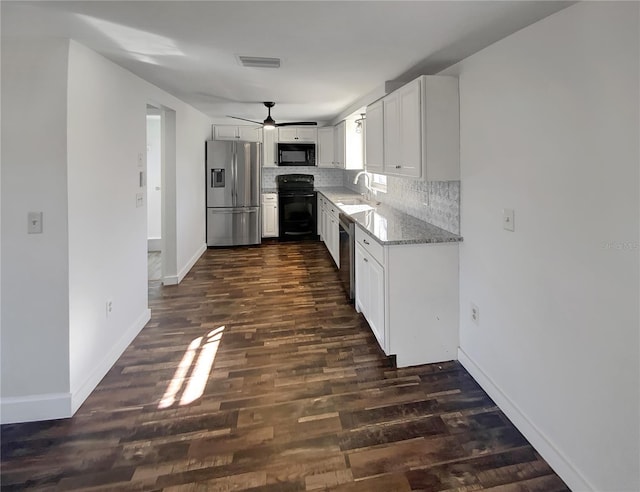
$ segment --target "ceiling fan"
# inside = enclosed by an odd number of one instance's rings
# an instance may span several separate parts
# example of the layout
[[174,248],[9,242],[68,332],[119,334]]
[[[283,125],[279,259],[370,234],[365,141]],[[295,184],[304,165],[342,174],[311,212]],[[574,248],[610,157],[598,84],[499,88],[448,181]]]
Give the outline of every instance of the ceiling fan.
[[299,126],[303,125],[316,126],[317,122],[306,121],[304,122],[296,122],[276,123],[270,115],[270,111],[273,106],[275,106],[275,102],[263,102],[264,106],[268,108],[268,115],[266,119],[262,122],[247,119],[228,115],[228,117],[240,120],[247,121],[257,124],[261,124],[266,129],[272,129],[276,127],[289,126]]

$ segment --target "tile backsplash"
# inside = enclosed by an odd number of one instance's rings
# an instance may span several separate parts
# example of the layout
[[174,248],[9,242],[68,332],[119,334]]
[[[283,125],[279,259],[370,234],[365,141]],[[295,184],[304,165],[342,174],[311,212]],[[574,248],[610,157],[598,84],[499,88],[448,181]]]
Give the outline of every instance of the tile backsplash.
[[[379,201],[410,215],[435,225],[455,234],[460,234],[460,181],[439,181],[427,182],[395,177],[387,177],[387,193],[377,192],[375,198]],[[358,171],[345,171],[340,169],[309,167],[277,167],[273,168],[262,168],[262,189],[276,189],[276,176],[282,174],[314,174],[315,187],[346,187],[360,193],[365,193],[364,178],[360,178],[357,185],[353,185],[353,180]]]
[[309,167],[300,166],[302,167],[286,167],[262,168],[262,188],[276,188],[276,176],[282,174],[314,174],[314,183],[316,187],[338,187],[343,186],[343,179],[344,171],[340,169]]
[[[427,182],[388,176],[387,181],[387,193],[377,192],[374,197],[379,201],[410,215],[435,225],[455,234],[460,234],[460,181],[439,181]],[[360,178],[357,185],[353,185],[353,180],[358,171],[345,171],[343,185],[348,188],[361,193],[366,191],[364,184],[364,178]]]

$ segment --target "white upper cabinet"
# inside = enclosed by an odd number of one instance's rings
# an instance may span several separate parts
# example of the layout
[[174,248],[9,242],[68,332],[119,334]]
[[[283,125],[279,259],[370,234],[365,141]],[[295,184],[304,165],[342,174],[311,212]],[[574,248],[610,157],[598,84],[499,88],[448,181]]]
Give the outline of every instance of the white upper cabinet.
[[296,142],[317,143],[317,128],[288,126],[290,127],[282,127],[278,128],[278,142]]
[[342,120],[339,124],[334,127],[334,163],[336,167],[344,169],[345,167],[345,132],[346,122]]
[[382,99],[366,107],[365,136],[365,162],[367,171],[373,173],[382,174],[384,161],[383,144],[383,106]]
[[403,86],[367,108],[367,130],[366,135],[367,169],[373,172],[380,172],[380,155],[382,155],[382,170],[383,174],[435,181],[460,180],[459,161],[459,109],[458,82],[455,77],[443,76],[422,76]]
[[363,157],[364,146],[362,129],[356,131],[356,125],[354,117],[342,121],[334,127],[334,167],[345,169],[363,169],[364,164]]
[[276,133],[273,129],[263,129],[263,167],[277,167],[277,157],[275,139]]
[[417,79],[395,91],[383,99],[384,157],[384,169],[386,174],[417,178],[422,177],[422,147],[421,96],[421,80]]
[[232,140],[254,142],[262,142],[262,127],[258,126],[252,126],[244,125],[240,126],[222,125],[214,125],[214,140]]
[[317,137],[318,141],[317,146],[317,163],[318,167],[334,167],[334,127],[322,127],[317,130]]

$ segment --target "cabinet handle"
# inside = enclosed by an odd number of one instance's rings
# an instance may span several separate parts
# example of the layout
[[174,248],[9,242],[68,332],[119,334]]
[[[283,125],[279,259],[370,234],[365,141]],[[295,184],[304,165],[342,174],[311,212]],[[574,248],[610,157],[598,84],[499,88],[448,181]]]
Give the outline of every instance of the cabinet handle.
[[363,239],[363,241],[366,245],[370,245],[370,243],[365,239]]
[[395,167],[396,169],[400,169],[401,167],[401,165],[396,165]]
[[363,258],[364,262],[368,262],[368,259],[367,258]]

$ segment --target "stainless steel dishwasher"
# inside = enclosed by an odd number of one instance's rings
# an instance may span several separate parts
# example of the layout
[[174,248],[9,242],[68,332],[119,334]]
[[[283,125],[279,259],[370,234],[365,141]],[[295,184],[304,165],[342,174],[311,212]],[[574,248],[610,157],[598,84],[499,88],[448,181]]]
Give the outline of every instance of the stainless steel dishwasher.
[[351,217],[343,213],[339,213],[339,257],[340,259],[339,274],[349,300],[353,301],[355,294],[355,222]]

